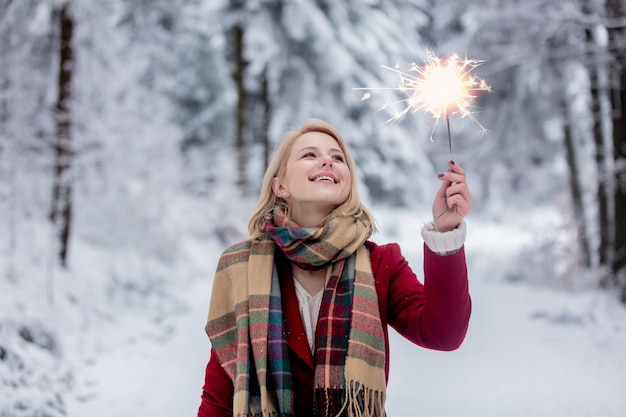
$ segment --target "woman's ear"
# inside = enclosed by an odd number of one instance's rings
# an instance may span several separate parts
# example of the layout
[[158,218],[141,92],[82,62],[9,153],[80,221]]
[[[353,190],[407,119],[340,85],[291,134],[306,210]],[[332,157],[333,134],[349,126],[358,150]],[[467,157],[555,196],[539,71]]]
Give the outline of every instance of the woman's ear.
[[289,194],[284,186],[280,181],[278,177],[274,177],[272,180],[271,187],[273,192],[276,197],[286,199],[289,195]]

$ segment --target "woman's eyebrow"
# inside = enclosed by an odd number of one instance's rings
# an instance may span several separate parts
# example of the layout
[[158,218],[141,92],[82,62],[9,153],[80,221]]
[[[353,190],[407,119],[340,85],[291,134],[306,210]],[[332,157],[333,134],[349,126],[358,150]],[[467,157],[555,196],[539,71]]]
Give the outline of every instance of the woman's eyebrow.
[[[307,146],[302,148],[297,152],[301,152],[307,150],[314,150],[319,151],[320,149],[319,147],[315,146]],[[337,148],[332,148],[328,150],[331,152],[335,152],[342,153],[343,155],[343,151],[341,149]]]

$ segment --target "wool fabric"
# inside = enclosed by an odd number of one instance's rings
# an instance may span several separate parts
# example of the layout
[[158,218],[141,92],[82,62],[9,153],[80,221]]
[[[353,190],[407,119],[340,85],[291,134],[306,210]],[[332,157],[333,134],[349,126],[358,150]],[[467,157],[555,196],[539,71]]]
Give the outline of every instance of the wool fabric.
[[215,276],[206,330],[222,366],[234,384],[233,411],[235,416],[293,416],[293,406],[289,354],[283,326],[280,287],[274,261],[275,250],[280,250],[294,263],[304,269],[328,269],[315,338],[315,355],[314,408],[317,416],[384,417],[385,385],[385,342],[369,255],[364,243],[368,236],[367,228],[356,218],[349,216],[337,216],[321,228],[302,228],[277,209],[266,223],[266,235],[259,240],[243,242],[228,249],[220,259]]

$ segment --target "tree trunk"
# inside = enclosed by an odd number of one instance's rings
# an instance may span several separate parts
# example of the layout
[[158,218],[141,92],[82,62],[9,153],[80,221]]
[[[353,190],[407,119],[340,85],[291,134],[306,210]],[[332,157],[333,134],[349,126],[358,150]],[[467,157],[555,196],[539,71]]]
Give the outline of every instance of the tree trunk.
[[600,68],[596,66],[592,71],[592,86],[591,90],[593,118],[593,133],[596,151],[596,163],[598,171],[598,187],[597,191],[599,210],[600,245],[599,250],[599,261],[601,265],[610,265],[613,257],[614,237],[614,222],[615,216],[613,196],[613,156],[612,147],[607,146],[608,137],[612,140],[611,134],[607,135],[605,126],[608,122],[608,115],[611,111],[607,108],[608,100],[607,77],[606,68]]
[[[8,139],[4,136],[6,132],[5,127],[9,119],[9,97],[11,84],[9,70],[7,67],[0,75],[0,158],[4,149],[2,141]],[[9,39],[0,39],[0,54],[8,59],[11,48]],[[10,6],[11,1],[0,0],[0,16],[5,16]]]
[[[598,187],[597,191],[600,235],[599,248],[599,262],[601,266],[611,267],[613,261],[615,244],[615,222],[616,218],[614,196],[614,156],[609,85],[609,73],[608,64],[609,52],[605,41],[607,28],[601,23],[597,23],[587,29],[586,34],[590,51],[590,68],[591,90],[593,122],[593,131],[596,153],[596,162],[598,173]],[[586,5],[586,12],[597,18],[601,22],[605,15],[604,6],[604,0],[587,0]]]
[[[584,266],[588,268],[592,266],[591,246],[589,240],[589,234],[587,231],[586,213],[583,195],[583,188],[580,176],[580,169],[576,152],[576,146],[574,142],[574,136],[572,131],[571,124],[566,122],[564,128],[564,143],[566,159],[569,169],[569,185],[572,202],[574,219],[576,223],[578,246],[582,255],[582,261]],[[571,110],[568,99],[565,99],[563,103],[564,112],[566,116],[564,120],[571,120],[575,116]]]
[[245,134],[246,126],[246,100],[245,77],[246,62],[244,56],[244,32],[241,26],[237,25],[233,27],[234,55],[235,66],[233,73],[233,78],[236,84],[237,96],[235,136],[235,146],[237,154],[237,168],[238,176],[237,183],[242,193],[245,192],[246,184],[246,174],[245,176],[246,164]]
[[270,140],[269,133],[271,118],[271,112],[272,110],[267,75],[268,71],[266,66],[263,73],[262,84],[262,98],[264,107],[263,122],[263,131],[262,135],[263,145],[263,153],[264,171],[269,165],[270,154],[272,150]]
[[[615,156],[617,168],[616,170],[615,207],[616,215],[615,230],[615,250],[612,267],[613,274],[620,289],[621,299],[626,304],[626,110],[623,106],[626,104],[626,71],[622,69],[620,80],[620,88],[616,93],[616,97],[620,102],[621,107],[613,120],[614,132]],[[626,57],[622,57],[621,68],[626,68]]]
[[58,98],[56,106],[56,126],[54,147],[55,155],[52,204],[50,218],[54,225],[57,235],[58,250],[57,254],[60,265],[66,268],[72,213],[72,183],[70,173],[72,155],[71,148],[71,114],[69,106],[73,72],[73,57],[72,40],[74,24],[66,3],[62,8],[59,15],[60,34],[59,55]]
[[[8,207],[8,215],[2,222],[6,224],[3,236],[7,244],[7,267],[6,276],[11,280],[15,278],[14,267],[14,256],[17,244],[16,205],[16,192],[15,175],[11,152],[12,147],[10,142],[8,124],[10,116],[9,98],[11,83],[10,84],[9,74],[3,73],[0,76],[0,177],[4,177],[9,187],[9,195],[6,196],[6,203]],[[8,54],[8,48],[2,45],[0,53],[4,54]]]
[[[614,235],[615,235],[614,254],[611,268],[615,282],[619,286],[622,301],[626,303],[626,51],[623,46],[626,41],[626,28],[623,24],[619,26],[613,26],[608,28],[609,42],[609,48],[612,53],[613,59],[612,65],[613,71],[612,111],[613,121],[613,144],[615,168],[615,180],[614,197],[616,217]],[[610,21],[622,21],[626,16],[626,6],[623,0],[607,0],[607,16]]]

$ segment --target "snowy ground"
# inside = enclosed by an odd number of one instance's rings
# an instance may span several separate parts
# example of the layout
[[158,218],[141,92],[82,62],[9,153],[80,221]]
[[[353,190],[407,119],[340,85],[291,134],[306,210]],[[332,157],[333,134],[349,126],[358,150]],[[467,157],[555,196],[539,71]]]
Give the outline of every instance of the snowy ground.
[[[473,302],[473,313],[469,333],[463,346],[456,352],[436,352],[414,347],[392,332],[391,371],[387,408],[388,416],[479,417],[623,417],[626,413],[626,354],[626,308],[618,304],[609,294],[595,290],[567,291],[524,281],[515,282],[515,269],[527,267],[518,255],[522,248],[538,238],[531,233],[541,225],[494,224],[471,218],[467,247]],[[115,339],[83,371],[83,385],[67,404],[70,417],[153,417],[194,416],[197,410],[209,345],[203,329],[207,309],[212,271],[207,271],[207,276],[192,281],[177,290],[189,303],[165,321],[163,334],[151,334],[140,331],[144,318],[134,317],[102,330],[102,340]],[[410,221],[407,213],[381,210],[376,213],[382,229],[388,233],[375,236],[377,241],[399,240],[408,259],[421,276],[421,221]],[[540,214],[538,222],[550,220]]]

